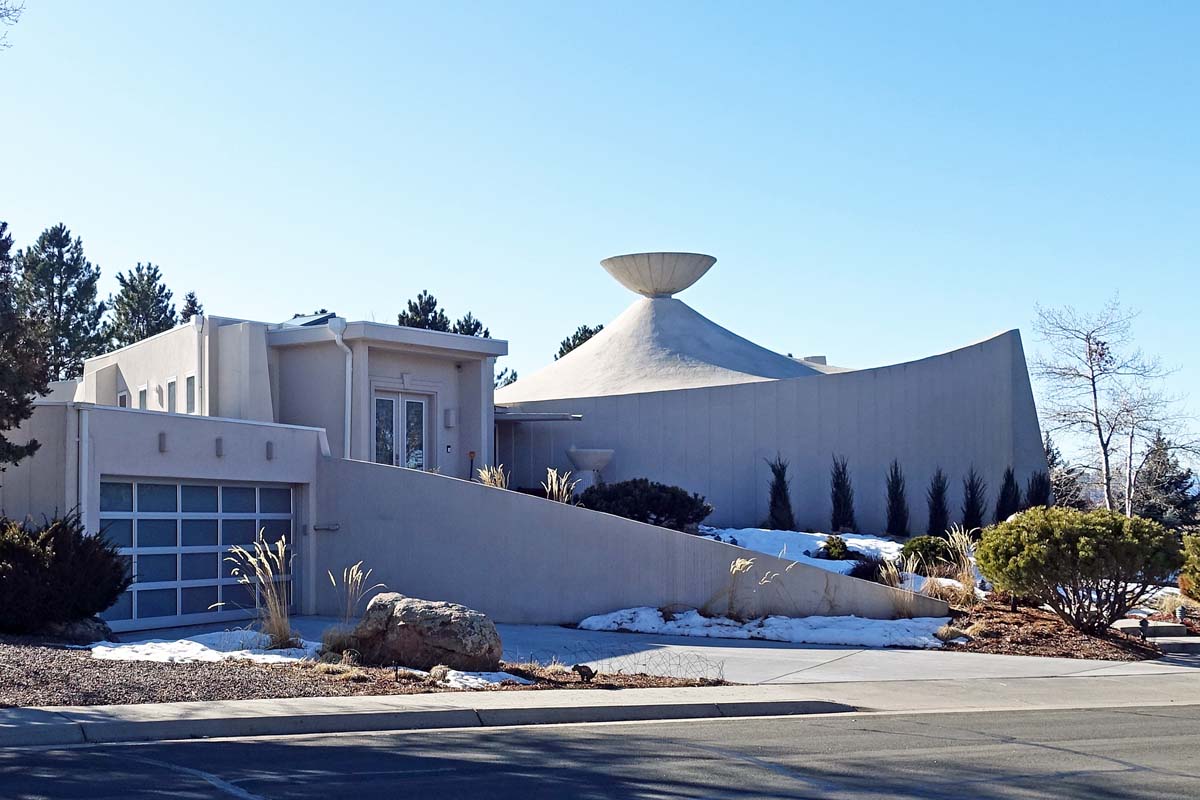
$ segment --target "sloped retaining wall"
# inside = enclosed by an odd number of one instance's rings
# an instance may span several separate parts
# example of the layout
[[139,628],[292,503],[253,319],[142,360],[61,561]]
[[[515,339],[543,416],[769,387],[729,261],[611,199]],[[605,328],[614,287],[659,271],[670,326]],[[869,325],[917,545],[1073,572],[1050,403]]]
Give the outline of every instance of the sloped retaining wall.
[[[893,618],[907,601],[916,616],[943,616],[948,610],[943,602],[748,551],[729,545],[596,512],[452,478],[363,462],[324,458],[319,465],[315,524],[305,544],[310,578],[303,602],[306,613],[338,614],[337,597],[326,576],[360,560],[374,571],[370,578],[406,595],[457,602],[483,611],[499,622],[537,624],[574,623],[590,615],[633,606],[702,606],[715,600],[717,609],[724,610],[731,562],[740,557],[755,557],[756,570],[743,578],[736,602],[747,614],[834,615]],[[766,586],[756,587],[765,572],[778,573]]]

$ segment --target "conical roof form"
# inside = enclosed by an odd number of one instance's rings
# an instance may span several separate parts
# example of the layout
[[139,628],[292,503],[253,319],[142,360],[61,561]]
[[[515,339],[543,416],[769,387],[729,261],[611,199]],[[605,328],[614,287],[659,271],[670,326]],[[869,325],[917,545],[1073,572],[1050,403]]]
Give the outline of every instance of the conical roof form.
[[495,392],[497,404],[626,394],[741,383],[814,375],[830,370],[767,350],[716,324],[671,295],[695,283],[715,262],[715,258],[698,254],[658,253],[615,257],[601,264],[628,288],[643,295],[594,337],[543,369]]

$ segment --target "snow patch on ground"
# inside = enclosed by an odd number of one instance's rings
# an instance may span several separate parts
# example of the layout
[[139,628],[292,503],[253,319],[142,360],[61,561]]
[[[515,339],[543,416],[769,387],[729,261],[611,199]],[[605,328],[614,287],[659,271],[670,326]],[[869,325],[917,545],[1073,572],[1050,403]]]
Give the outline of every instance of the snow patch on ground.
[[453,688],[470,689],[482,689],[507,682],[513,682],[524,685],[531,685],[534,681],[505,672],[466,672],[455,670],[449,670],[446,679],[442,681],[442,685]]
[[292,662],[316,658],[321,647],[321,643],[301,640],[301,647],[269,650],[269,637],[256,631],[239,629],[198,635],[176,640],[150,640],[124,644],[108,642],[99,642],[89,646],[93,657],[102,660],[127,661],[149,661],[167,663],[215,662],[225,660],[245,660],[267,664]]
[[657,608],[637,607],[589,617],[579,623],[579,627],[586,630],[613,631],[735,639],[754,639],[798,643],[875,647],[939,648],[943,644],[934,634],[942,626],[949,623],[950,617],[931,617],[896,620],[879,620],[848,616],[795,618],[772,616],[743,623],[723,617],[703,617],[695,610],[689,610],[667,621]]
[[[743,548],[801,563],[829,571],[847,573],[856,560],[829,560],[803,555],[807,551],[815,555],[823,546],[829,535],[821,533],[811,533],[750,528],[742,529],[718,529],[701,526],[701,535],[715,540],[733,544]],[[847,534],[840,536],[851,550],[888,560],[898,559],[903,545],[889,539],[862,534]]]

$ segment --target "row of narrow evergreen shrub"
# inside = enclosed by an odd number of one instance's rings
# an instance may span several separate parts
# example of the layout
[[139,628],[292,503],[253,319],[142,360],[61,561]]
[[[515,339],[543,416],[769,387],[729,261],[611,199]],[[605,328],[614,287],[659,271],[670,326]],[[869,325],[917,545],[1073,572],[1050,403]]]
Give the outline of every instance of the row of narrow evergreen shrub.
[[[1051,488],[1048,475],[1042,470],[1031,475],[1023,493],[1010,466],[1005,472],[994,508],[993,520],[1000,522],[1021,510],[1035,506],[1048,506],[1051,502]],[[831,512],[830,531],[834,533],[857,530],[854,506],[854,490],[847,459],[834,455],[830,481]],[[769,501],[769,512],[766,527],[779,530],[796,530],[796,525],[791,505],[787,472],[790,463],[778,456],[767,462],[772,472]],[[905,475],[898,461],[894,459],[889,468],[886,481],[887,503],[887,535],[906,537],[910,532],[910,514],[907,500]],[[948,498],[949,481],[945,473],[939,466],[931,478],[926,494],[928,513],[927,534],[943,537],[951,525]],[[963,502],[960,512],[961,525],[969,530],[984,527],[987,503],[987,486],[973,465],[963,479]]]

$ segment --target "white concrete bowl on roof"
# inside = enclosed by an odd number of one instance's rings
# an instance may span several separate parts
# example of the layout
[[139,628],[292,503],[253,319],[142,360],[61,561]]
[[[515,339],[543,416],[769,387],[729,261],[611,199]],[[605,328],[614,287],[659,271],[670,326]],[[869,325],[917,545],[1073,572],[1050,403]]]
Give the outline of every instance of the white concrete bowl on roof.
[[705,254],[674,252],[655,252],[614,256],[601,261],[601,265],[617,280],[628,289],[648,297],[667,297],[687,289],[703,276],[716,263],[716,258]]

